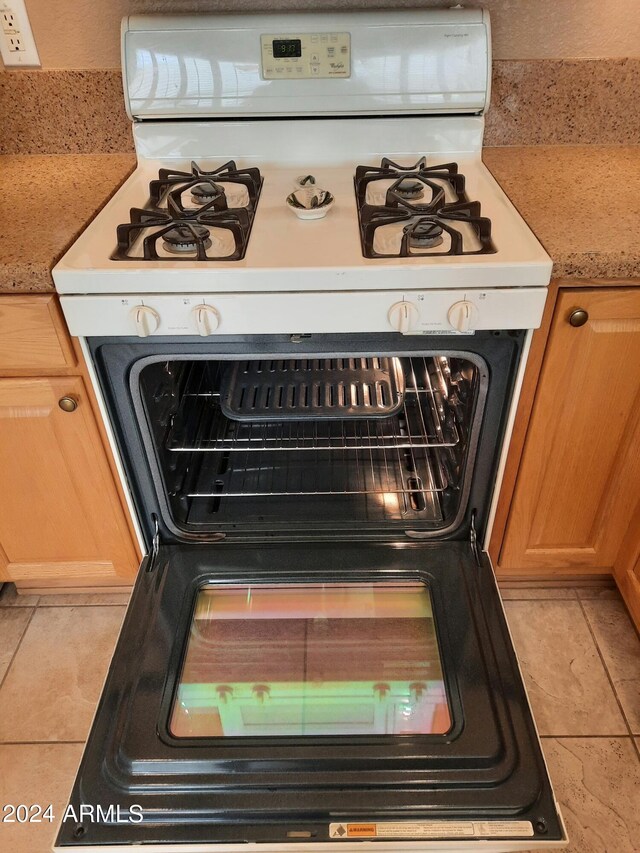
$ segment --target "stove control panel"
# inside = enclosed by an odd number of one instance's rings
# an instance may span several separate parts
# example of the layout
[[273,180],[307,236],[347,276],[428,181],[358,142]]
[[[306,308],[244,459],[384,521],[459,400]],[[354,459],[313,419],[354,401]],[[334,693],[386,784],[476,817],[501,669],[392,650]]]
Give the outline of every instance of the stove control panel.
[[323,32],[319,33],[285,34],[261,34],[261,68],[263,80],[289,80],[333,78],[347,78],[351,76],[351,59],[350,36],[349,32]]
[[463,292],[453,290],[407,291],[260,292],[99,295],[62,295],[61,302],[71,334],[75,336],[198,336],[279,334],[298,335],[302,334],[395,332],[411,335],[471,335],[480,330],[538,328],[541,319],[547,292],[547,287],[471,289]]

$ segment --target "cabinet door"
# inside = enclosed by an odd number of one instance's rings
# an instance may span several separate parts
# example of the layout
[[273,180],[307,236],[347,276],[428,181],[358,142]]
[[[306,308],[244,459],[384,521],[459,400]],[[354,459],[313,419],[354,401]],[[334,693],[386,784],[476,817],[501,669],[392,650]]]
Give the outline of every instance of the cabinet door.
[[[622,543],[636,517],[640,492],[640,288],[565,289],[559,296],[543,364],[499,562],[502,574],[580,574],[612,572]],[[579,307],[589,313],[586,324],[576,327],[569,323],[570,314]]]
[[637,629],[640,631],[640,553],[637,559],[633,566],[627,568],[624,564],[616,566],[615,577],[621,592],[627,604]]
[[[136,555],[83,381],[80,377],[39,379],[0,379],[0,579],[26,583],[68,580],[69,585],[105,583],[117,576],[129,583],[137,567]],[[74,411],[65,411],[58,403],[68,397],[67,406]]]
[[636,514],[631,522],[614,566],[614,576],[620,590],[638,630],[640,632],[640,503],[639,501]]
[[62,313],[55,294],[39,295],[28,294],[24,295],[0,295],[0,374],[23,375],[27,370],[38,375],[63,370],[74,366],[76,361]]

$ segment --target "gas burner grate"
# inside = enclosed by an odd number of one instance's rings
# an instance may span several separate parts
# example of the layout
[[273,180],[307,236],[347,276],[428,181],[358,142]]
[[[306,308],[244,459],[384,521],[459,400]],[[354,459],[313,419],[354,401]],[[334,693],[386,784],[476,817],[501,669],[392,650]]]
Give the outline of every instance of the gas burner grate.
[[[459,171],[456,162],[427,166],[426,158],[422,157],[414,166],[403,166],[383,157],[380,167],[358,166],[354,179],[363,255],[369,258],[456,256],[492,253],[496,251],[491,236],[491,220],[481,215],[480,202],[468,200],[465,190],[465,178]],[[369,199],[371,188],[381,181],[384,195],[383,203],[372,203]]]
[[433,166],[427,166],[425,157],[421,157],[413,166],[402,166],[386,158],[382,158],[380,167],[359,166],[356,168],[355,181],[357,199],[359,207],[367,202],[367,187],[373,183],[382,180],[395,179],[394,187],[398,188],[403,182],[410,180],[440,190],[442,186],[435,183],[435,179],[449,185],[457,200],[466,200],[465,189],[465,177],[459,172],[457,163],[440,164]]
[[[117,229],[117,248],[111,258],[115,260],[139,260],[150,261],[168,259],[179,261],[238,260],[244,256],[250,232],[252,218],[245,209],[228,209],[220,211],[166,211],[133,208],[131,212],[131,222],[119,225]],[[212,231],[224,235],[222,240],[212,241]],[[227,246],[223,255],[219,253],[219,246]],[[159,251],[160,247],[165,250],[162,255]]]
[[[175,198],[188,190],[197,197],[197,204],[203,204],[203,210],[217,203],[216,209],[220,209],[221,199],[224,195],[224,189],[219,183],[236,184],[246,187],[248,195],[248,206],[255,210],[263,181],[258,168],[238,169],[235,161],[231,160],[213,170],[205,170],[192,160],[190,172],[166,169],[159,169],[159,178],[149,183],[149,196],[151,205],[157,208],[162,198],[172,190]],[[212,200],[208,200],[207,190],[211,191]]]
[[[359,210],[361,235],[364,255],[369,258],[467,255],[482,254],[496,252],[491,237],[491,223],[489,219],[480,215],[480,203],[467,201],[417,210],[415,206],[408,204],[380,207],[366,205]],[[381,227],[398,226],[398,250],[385,251],[376,247],[376,237]],[[448,247],[443,246],[444,235],[448,235]],[[469,242],[474,248],[467,248]]]
[[[238,169],[233,160],[214,170],[206,172],[193,161],[190,172],[165,169],[159,169],[159,179],[150,182],[149,205],[144,208],[133,208],[130,213],[130,222],[117,226],[117,247],[110,257],[114,260],[160,261],[238,261],[245,255],[263,181],[258,168]],[[229,199],[221,183],[235,184],[243,188],[247,201],[244,206],[229,206]],[[188,191],[197,207],[192,208],[185,207],[183,197]]]

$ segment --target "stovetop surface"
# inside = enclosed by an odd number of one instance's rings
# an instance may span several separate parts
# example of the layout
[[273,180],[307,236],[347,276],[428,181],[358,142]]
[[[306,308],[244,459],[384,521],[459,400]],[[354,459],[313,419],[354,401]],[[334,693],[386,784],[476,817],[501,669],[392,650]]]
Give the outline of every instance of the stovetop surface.
[[[141,262],[175,260],[197,262],[241,260],[246,253],[263,183],[260,170],[255,167],[240,169],[233,160],[216,166],[203,167],[193,160],[189,170],[162,168],[149,185],[149,198],[145,206],[131,209],[129,222],[120,224],[117,229],[117,246],[110,258],[116,260],[137,260]],[[431,163],[423,156],[414,164],[398,164],[385,157],[375,166],[358,165],[353,175],[363,257],[370,258],[450,256],[493,253],[497,250],[491,238],[491,220],[482,214],[480,201],[469,199],[465,190],[466,180],[457,163]],[[333,206],[334,194],[318,186],[315,176],[309,174],[296,177],[285,203],[303,218],[324,218]]]
[[[552,262],[483,163],[480,150],[446,148],[434,120],[413,119],[384,121],[367,119],[350,126],[350,121],[237,123],[220,129],[217,136],[208,126],[191,125],[194,141],[177,144],[164,127],[141,129],[147,136],[144,146],[138,142],[138,167],[53,270],[58,291],[64,293],[219,291],[330,290],[418,287],[547,286]],[[330,192],[334,202],[325,217],[307,221],[296,216],[287,200],[303,176],[314,175],[316,186]],[[401,150],[408,129],[424,142],[420,150]],[[401,170],[376,172],[386,154]],[[267,133],[276,129],[282,137],[281,149]],[[424,127],[434,127],[434,139],[424,138]],[[388,143],[388,147],[371,154],[372,145]],[[403,241],[408,244],[408,257],[399,257]],[[146,260],[144,242],[150,236],[151,249]],[[325,157],[323,149],[330,141],[334,148]],[[240,153],[234,158],[228,156],[236,145]],[[252,130],[261,137],[251,145]],[[307,135],[318,126],[316,138]]]

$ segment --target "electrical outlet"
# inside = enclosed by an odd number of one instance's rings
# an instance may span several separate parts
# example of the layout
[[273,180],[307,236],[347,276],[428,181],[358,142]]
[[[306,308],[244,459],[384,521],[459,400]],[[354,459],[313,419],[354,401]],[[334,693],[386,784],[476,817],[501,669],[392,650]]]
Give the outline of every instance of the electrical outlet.
[[40,66],[40,60],[33,36],[24,0],[0,0],[0,20],[2,24],[2,30],[0,34],[0,52],[5,66],[20,66],[29,67]]
[[1,11],[3,31],[8,34],[12,33],[16,31],[16,21],[15,16],[11,10],[5,8]]

